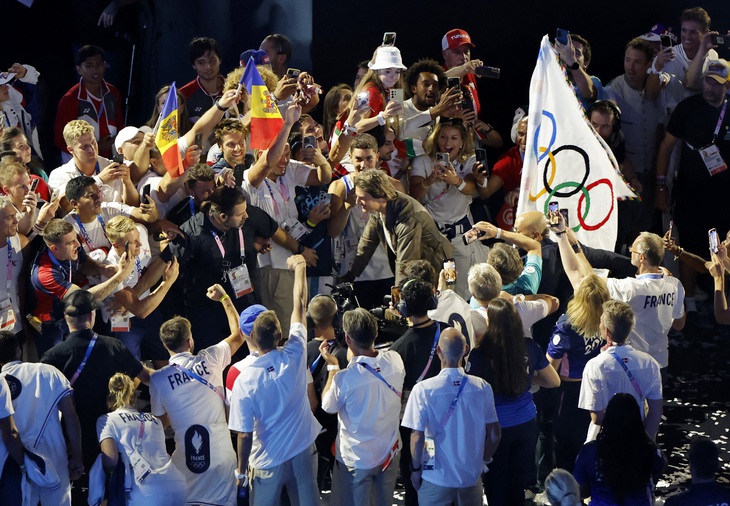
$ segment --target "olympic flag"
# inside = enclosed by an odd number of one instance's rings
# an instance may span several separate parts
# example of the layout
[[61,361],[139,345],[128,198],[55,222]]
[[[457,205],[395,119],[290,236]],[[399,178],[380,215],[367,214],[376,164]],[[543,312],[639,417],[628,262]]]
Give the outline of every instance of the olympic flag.
[[566,78],[565,72],[560,65],[546,34],[542,40],[539,55],[530,86],[527,138],[517,213],[536,210],[546,213],[549,202],[558,201],[560,209],[568,209],[569,224],[581,242],[592,247],[613,250],[616,242],[618,215],[617,200],[637,197],[620,175],[617,163],[610,149],[589,124],[581,106]]

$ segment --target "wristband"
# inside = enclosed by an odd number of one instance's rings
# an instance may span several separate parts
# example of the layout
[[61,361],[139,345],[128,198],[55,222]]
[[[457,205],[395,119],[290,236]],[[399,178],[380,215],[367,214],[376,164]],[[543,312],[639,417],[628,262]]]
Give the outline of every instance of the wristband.
[[231,298],[230,297],[228,294],[224,294],[219,300],[221,303],[227,299]]
[[488,185],[488,177],[485,177],[482,183],[480,183],[480,187],[482,188],[486,188]]
[[328,364],[327,367],[327,371],[339,371],[340,369],[339,365]]
[[[581,248],[579,244],[578,245],[577,243],[572,245],[572,248],[575,253],[577,253],[581,252]],[[564,231],[563,233],[565,233]]]
[[312,229],[316,227],[316,224],[313,224],[308,218],[306,221],[307,226]]
[[380,126],[384,126],[386,123],[386,121],[382,111],[381,112],[380,111],[376,117],[378,122],[378,123]]
[[223,112],[227,111],[227,109],[221,106],[218,100],[216,100],[214,104],[219,111]]
[[502,229],[500,228],[498,228],[497,231],[495,238],[498,239],[500,239],[502,234]]
[[247,474],[245,473],[238,473],[237,469],[234,469],[234,475],[237,480],[243,480],[242,486],[246,486],[248,483]]
[[457,187],[457,191],[458,189],[461,193],[466,186],[466,181],[462,179],[460,184]]
[[559,237],[564,235],[565,233],[566,235],[566,231],[565,230],[561,232],[555,232],[555,235]]
[[357,134],[357,128],[350,125],[346,122],[343,126],[343,130],[342,132],[346,134],[344,135]]

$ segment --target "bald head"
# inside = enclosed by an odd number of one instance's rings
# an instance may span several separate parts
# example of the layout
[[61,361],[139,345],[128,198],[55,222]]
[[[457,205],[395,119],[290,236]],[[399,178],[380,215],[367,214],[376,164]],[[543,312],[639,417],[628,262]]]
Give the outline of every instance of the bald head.
[[526,236],[538,241],[542,240],[544,235],[546,235],[548,230],[548,225],[545,215],[539,211],[527,211],[517,216],[514,225],[515,231]]
[[467,346],[466,339],[460,331],[454,328],[448,328],[441,333],[439,340],[437,351],[441,360],[442,368],[452,368],[460,366],[460,362],[467,350]]

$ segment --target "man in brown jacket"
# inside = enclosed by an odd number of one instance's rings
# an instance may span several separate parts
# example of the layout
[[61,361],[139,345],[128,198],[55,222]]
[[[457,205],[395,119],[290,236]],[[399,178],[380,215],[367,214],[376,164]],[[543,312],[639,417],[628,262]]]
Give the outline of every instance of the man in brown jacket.
[[420,203],[406,194],[396,191],[385,172],[372,170],[359,173],[354,178],[356,204],[370,213],[370,218],[359,241],[357,254],[350,270],[345,277],[353,279],[361,274],[379,244],[383,241],[395,256],[396,285],[402,276],[401,270],[405,263],[412,260],[424,259],[430,262],[438,272],[442,270],[444,258],[454,258],[454,250],[452,245],[438,229],[430,215]]

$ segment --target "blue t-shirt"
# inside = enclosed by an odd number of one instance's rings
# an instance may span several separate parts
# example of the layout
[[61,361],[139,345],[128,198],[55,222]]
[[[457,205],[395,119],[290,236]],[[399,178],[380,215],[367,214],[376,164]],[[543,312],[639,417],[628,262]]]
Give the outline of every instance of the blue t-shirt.
[[[614,506],[618,503],[614,497],[609,485],[603,481],[604,477],[598,467],[597,452],[597,441],[591,441],[583,446],[577,458],[573,474],[580,487],[590,486],[591,506]],[[652,489],[653,487],[651,477],[643,489],[630,494],[625,499],[622,506],[653,506]],[[658,475],[664,468],[665,462],[661,450],[656,446],[650,468],[652,475]]]
[[[531,379],[535,371],[550,366],[540,346],[532,338],[525,338],[526,352],[526,371],[528,379],[526,390],[516,397],[510,397],[494,392],[495,407],[500,425],[503,428],[519,425],[528,422],[536,417],[536,408],[530,391],[531,385]],[[492,385],[494,373],[491,363],[492,360],[486,347],[478,346],[470,354],[466,372],[482,378]]]
[[[568,322],[566,313],[558,319],[551,338],[548,344],[547,355],[554,359],[564,359],[561,363],[561,375],[577,379],[582,379],[583,370],[587,361],[599,354],[603,340],[601,336],[585,337],[577,333]],[[568,374],[564,374],[567,368]]]
[[606,93],[601,82],[599,78],[595,76],[589,76],[596,90],[596,96],[595,101],[584,98],[579,91],[575,85],[574,87],[574,91],[581,104],[586,112],[596,100],[604,100],[606,97]]
[[541,280],[542,272],[542,257],[535,255],[527,255],[526,262],[522,272],[516,280],[508,285],[505,285],[501,288],[506,292],[512,295],[516,295],[520,294],[529,295],[537,294]]

